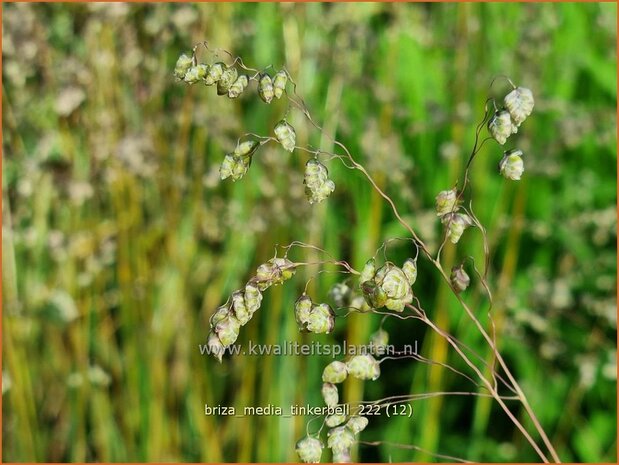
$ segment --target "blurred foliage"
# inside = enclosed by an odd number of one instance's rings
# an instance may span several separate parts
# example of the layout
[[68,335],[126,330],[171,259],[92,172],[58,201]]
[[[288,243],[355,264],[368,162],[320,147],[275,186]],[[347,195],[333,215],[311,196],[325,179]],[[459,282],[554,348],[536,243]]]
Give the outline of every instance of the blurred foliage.
[[[205,342],[210,314],[280,245],[296,240],[316,244],[359,268],[387,237],[406,235],[390,211],[359,175],[333,161],[328,165],[338,188],[327,202],[310,208],[303,195],[304,152],[286,153],[274,146],[259,153],[245,179],[234,184],[218,181],[218,164],[243,132],[268,133],[287,108],[283,100],[266,107],[252,94],[235,101],[217,97],[212,88],[175,84],[171,71],[179,54],[201,40],[227,49],[255,68],[287,66],[316,121],[352,149],[433,248],[441,237],[432,202],[438,191],[452,186],[463,168],[488,93],[501,98],[506,89],[498,74],[534,90],[537,108],[516,139],[525,153],[526,173],[521,183],[507,182],[496,173],[501,147],[489,142],[476,159],[472,175],[476,212],[487,229],[492,252],[490,282],[496,299],[492,311],[501,348],[563,460],[616,462],[616,4],[109,4],[5,4],[3,8],[3,374],[3,461],[295,461],[294,442],[305,434],[306,418],[204,416],[204,404],[243,406],[320,404],[320,374],[328,357],[227,357],[222,365],[200,354],[198,344]],[[416,401],[413,418],[372,418],[362,440],[412,444],[427,450],[482,461],[534,461],[538,458],[502,411],[488,398],[443,397]],[[291,306],[315,268],[283,287],[267,291],[260,313],[243,329],[239,342],[275,343],[290,340],[363,343],[380,323],[379,315],[340,317],[333,335],[313,337],[297,333]],[[449,371],[408,360],[385,362],[379,382],[346,382],[345,400],[377,399],[388,395],[471,389],[471,385]],[[490,354],[446,286],[422,260],[415,291],[432,319],[489,359]],[[388,320],[384,325],[396,345],[419,341],[422,356],[463,367],[447,345],[413,321]],[[432,461],[432,456],[387,444],[358,446],[361,461]],[[460,246],[446,249],[446,266],[469,255],[483,262],[480,234],[467,230]],[[293,111],[290,116],[301,144],[333,150],[330,143]],[[338,275],[322,274],[308,286],[311,294],[323,299]],[[485,324],[488,305],[478,288],[466,297]],[[389,256],[399,262],[411,253],[404,242],[390,244]],[[528,424],[516,405],[513,411]]]

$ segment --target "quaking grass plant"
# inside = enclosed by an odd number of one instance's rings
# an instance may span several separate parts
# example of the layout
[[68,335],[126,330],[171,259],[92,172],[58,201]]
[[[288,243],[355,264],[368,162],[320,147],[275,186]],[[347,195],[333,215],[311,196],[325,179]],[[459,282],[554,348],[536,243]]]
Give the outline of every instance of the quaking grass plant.
[[[439,364],[483,388],[487,393],[472,392],[467,394],[492,397],[544,462],[560,462],[559,458],[516,378],[498,350],[491,313],[492,293],[487,280],[490,252],[485,229],[475,214],[471,196],[471,169],[476,156],[485,142],[494,141],[503,147],[532,113],[534,100],[531,90],[514,84],[509,78],[501,77],[511,88],[500,98],[492,96],[486,100],[483,117],[475,129],[475,139],[464,171],[453,187],[436,194],[436,214],[444,229],[442,242],[434,256],[425,242],[404,218],[399,207],[344,144],[326,134],[315,120],[297,91],[297,85],[286,69],[273,72],[271,65],[261,70],[248,67],[241,59],[222,49],[211,49],[206,42],[195,45],[191,53],[179,56],[174,71],[174,77],[188,85],[200,84],[215,87],[218,95],[233,99],[256,88],[258,97],[266,104],[285,97],[289,104],[286,113],[273,129],[273,135],[245,134],[240,137],[234,150],[225,156],[220,168],[220,179],[237,181],[247,174],[254,158],[265,144],[279,144],[287,152],[299,151],[308,155],[304,176],[305,194],[310,204],[324,202],[336,189],[326,165],[332,161],[342,162],[348,169],[360,171],[391,209],[394,216],[408,233],[409,237],[388,239],[361,270],[355,270],[347,261],[335,259],[318,246],[296,241],[282,248],[283,252],[260,266],[242,289],[237,290],[211,317],[207,346],[209,352],[221,362],[228,348],[235,343],[241,329],[261,306],[263,291],[293,278],[297,270],[304,266],[331,264],[347,277],[331,289],[329,297],[334,306],[304,292],[295,303],[294,311],[300,332],[319,334],[333,332],[336,316],[345,317],[353,312],[380,314],[384,319],[419,320],[447,341],[472,372],[468,374],[443,363]],[[390,337],[382,327],[369,338],[367,351],[328,364],[323,371],[321,392],[325,405],[334,409],[324,416],[317,431],[310,432],[310,421],[307,428],[307,436],[297,441],[296,450],[302,462],[316,463],[322,460],[325,441],[334,462],[350,462],[354,443],[377,445],[382,441],[364,442],[360,438],[369,421],[362,413],[369,405],[382,410],[431,394],[409,394],[361,403],[347,410],[335,408],[346,404],[340,398],[337,386],[350,376],[362,380],[376,381],[380,376],[382,363],[395,357],[383,356]],[[488,362],[432,320],[414,293],[418,260],[427,260],[453,292],[470,322],[488,345],[494,357]],[[459,244],[469,228],[479,229],[483,239],[484,264],[480,269],[471,256],[447,271],[442,265],[441,254],[446,243]],[[299,111],[315,129],[332,142],[335,152],[327,152],[297,145],[295,128],[287,121],[289,111]],[[482,286],[489,303],[489,328],[485,327],[462,297],[475,279]],[[498,171],[508,181],[519,181],[524,173],[523,152],[516,148],[504,152],[498,163]],[[411,241],[411,256],[400,265],[387,260],[386,247],[393,240]],[[324,258],[318,264],[290,259],[292,250],[309,250],[323,254]],[[530,432],[508,407],[507,401],[520,402],[535,429]],[[403,354],[428,364],[438,363],[416,354]],[[206,62],[200,62],[197,55],[201,49],[210,57]],[[432,452],[434,456],[455,460],[462,460]]]

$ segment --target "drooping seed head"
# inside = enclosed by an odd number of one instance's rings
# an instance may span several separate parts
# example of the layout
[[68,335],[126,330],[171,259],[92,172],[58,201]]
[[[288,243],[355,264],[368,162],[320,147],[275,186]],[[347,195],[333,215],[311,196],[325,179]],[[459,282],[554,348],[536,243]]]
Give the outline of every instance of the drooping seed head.
[[227,94],[229,90],[233,83],[237,80],[238,76],[238,72],[235,67],[231,67],[225,66],[219,80],[217,82],[217,95],[223,95]]
[[292,152],[294,149],[296,142],[296,134],[294,129],[286,120],[282,120],[274,127],[274,132],[277,139],[282,145],[285,150]]
[[323,447],[322,443],[318,439],[307,436],[297,442],[296,447],[296,451],[298,455],[302,462],[307,463],[319,463],[320,461]]
[[356,416],[351,416],[345,426],[348,428],[356,435],[358,434],[366,428],[369,422],[367,418],[362,416],[358,416],[354,415]]
[[324,383],[321,389],[321,393],[326,405],[330,407],[334,407],[338,404],[339,400],[339,396],[337,387],[334,384],[326,382],[328,383]]
[[258,84],[258,92],[259,96],[265,103],[270,104],[274,96],[274,88],[272,80],[268,73],[265,73],[260,76]]
[[300,329],[303,330],[307,330],[307,325],[309,321],[313,303],[311,299],[308,295],[304,294],[299,297],[295,303],[295,318]]
[[174,76],[179,79],[184,79],[187,72],[193,65],[193,61],[192,57],[184,53],[179,56],[174,69]]
[[531,90],[523,87],[517,87],[504,97],[505,106],[509,112],[514,123],[518,128],[532,112],[535,102]]
[[458,210],[457,201],[457,191],[454,187],[453,189],[441,191],[436,197],[436,208],[437,216],[441,216],[450,213]]
[[210,66],[204,80],[205,85],[209,86],[214,84],[218,82],[221,78],[226,67],[225,63],[217,62]]
[[306,163],[304,176],[305,192],[309,202],[313,204],[320,202],[327,198],[335,189],[335,185],[332,181],[328,179],[328,170],[318,159],[313,158]]
[[247,140],[249,141],[238,142],[236,147],[234,150],[233,154],[238,157],[246,157],[251,156],[260,145],[258,141],[252,140]]
[[408,281],[411,286],[415,283],[417,276],[417,266],[416,259],[409,258],[403,263],[402,269]]
[[337,384],[343,382],[347,378],[348,372],[347,366],[344,362],[334,361],[327,365],[323,371],[322,377],[322,381],[326,383]]
[[447,235],[450,241],[455,244],[459,241],[463,233],[466,228],[473,225],[473,221],[468,215],[459,213],[453,213],[442,216],[442,220],[443,224],[447,226]]
[[236,98],[244,92],[248,85],[249,80],[247,75],[243,75],[245,74],[239,76],[233,83],[228,90],[228,97],[232,99]]
[[499,164],[499,170],[502,175],[506,178],[512,180],[520,180],[522,175],[524,172],[524,163],[522,158],[523,152],[520,150],[515,149],[505,152],[503,157]]
[[349,374],[357,379],[366,380],[376,380],[380,375],[380,367],[378,362],[372,355],[366,354],[358,355],[351,358],[346,364]]
[[280,99],[285,91],[287,82],[288,80],[288,76],[285,70],[279,70],[275,75],[273,79],[273,83],[274,93],[275,98]]
[[355,441],[354,435],[352,431],[344,426],[339,426],[328,431],[328,435],[327,444],[330,449],[332,449],[333,453],[340,453],[350,449]]
[[307,325],[308,332],[309,331],[316,334],[326,334],[332,332],[335,324],[334,312],[328,304],[323,303],[313,307],[310,313]]
[[462,292],[467,289],[470,284],[470,278],[464,269],[463,264],[458,266],[454,266],[451,271],[450,280],[454,290],[458,293]]
[[500,145],[504,145],[506,141],[512,134],[517,132],[517,126],[513,123],[509,112],[505,110],[498,110],[488,123],[488,129],[491,135]]
[[209,354],[215,356],[217,360],[221,363],[222,359],[225,349],[219,338],[215,332],[211,331],[208,336],[207,343],[209,350]]
[[251,163],[251,159],[247,157],[238,157],[231,153],[225,155],[224,159],[220,167],[220,177],[223,181],[229,177],[234,182],[242,178],[247,172]]

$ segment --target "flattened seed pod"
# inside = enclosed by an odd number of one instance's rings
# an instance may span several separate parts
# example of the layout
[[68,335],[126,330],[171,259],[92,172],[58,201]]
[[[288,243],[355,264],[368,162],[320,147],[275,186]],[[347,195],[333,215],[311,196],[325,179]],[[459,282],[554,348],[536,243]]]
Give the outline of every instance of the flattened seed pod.
[[323,383],[322,390],[321,388],[321,393],[326,405],[330,407],[333,407],[337,405],[339,401],[339,396],[337,387],[331,383]]
[[388,309],[400,312],[404,310],[406,304],[411,303],[413,297],[411,288],[407,277],[401,269],[391,263],[387,263],[378,270],[375,277],[375,281],[380,288],[384,292],[386,299],[384,304]]
[[230,87],[228,91],[228,98],[237,98],[246,88],[248,84],[249,80],[247,75],[240,75],[234,82]]
[[229,177],[234,181],[241,179],[246,173],[250,165],[251,159],[248,157],[238,157],[233,154],[226,154],[220,168],[220,178],[223,180]]
[[259,96],[265,103],[270,104],[274,96],[274,88],[272,80],[268,73],[265,73],[260,76],[258,86],[258,92]]
[[308,331],[317,334],[329,334],[333,329],[335,324],[334,313],[330,306],[325,303],[313,307],[308,319],[307,326]]
[[470,278],[464,269],[463,265],[459,265],[452,268],[450,279],[452,285],[457,293],[462,292],[467,289],[470,284]]
[[256,274],[255,279],[260,290],[264,290],[271,286],[280,284],[294,276],[296,269],[296,264],[285,258],[273,258],[258,267]]
[[513,123],[509,112],[505,110],[500,110],[495,113],[488,123],[488,129],[491,135],[500,145],[504,145],[506,141],[512,134],[517,132],[517,126]]
[[436,197],[436,208],[437,216],[442,216],[457,210],[457,191],[454,187],[454,189],[441,191]]
[[306,330],[313,304],[311,299],[308,295],[304,294],[299,297],[295,303],[295,318],[301,330]]
[[511,116],[512,120],[518,128],[524,120],[531,114],[534,106],[534,99],[530,89],[521,87],[517,87],[508,94],[504,99],[504,103]]
[[362,283],[361,287],[363,295],[368,305],[372,308],[380,308],[384,306],[388,298],[384,290],[372,279]]
[[355,435],[358,434],[366,428],[369,422],[367,418],[362,416],[355,416],[350,417],[349,421],[344,425],[351,430]]
[[250,283],[248,283],[245,288],[245,292],[244,296],[245,300],[245,304],[249,312],[253,315],[260,307],[262,300],[263,296],[258,287]]
[[273,79],[273,83],[274,93],[275,98],[280,99],[285,91],[288,79],[288,75],[285,70],[279,70],[275,75]]
[[524,172],[524,163],[522,158],[523,152],[517,149],[513,149],[504,153],[503,157],[499,164],[499,172],[506,178],[512,180],[520,180],[522,175]]
[[296,142],[296,134],[294,128],[284,120],[282,120],[274,127],[274,132],[278,141],[281,143],[285,150],[292,152],[294,149]]
[[217,83],[217,95],[223,95],[227,94],[229,90],[233,83],[237,80],[238,76],[238,71],[233,67],[227,67],[226,65],[221,76]]
[[208,71],[208,66],[204,64],[200,64],[191,67],[186,73],[183,80],[189,84],[193,84],[197,82],[205,77]]
[[376,380],[380,375],[380,367],[378,361],[372,356],[368,354],[358,355],[351,358],[346,364],[349,374],[357,379],[366,380]]
[[232,295],[232,307],[235,315],[241,326],[243,326],[251,320],[252,314],[247,308],[245,302],[244,293],[241,291],[235,291]]
[[448,237],[450,241],[454,244],[458,242],[462,235],[465,229],[473,224],[472,219],[468,215],[459,213],[453,213],[442,216],[442,220],[443,224],[447,226],[448,230]]
[[179,79],[184,79],[187,72],[191,67],[193,63],[193,59],[185,53],[181,54],[176,63],[174,71],[174,76]]
[[318,159],[311,159],[306,163],[304,176],[305,192],[308,200],[311,204],[320,202],[326,199],[335,189],[335,185],[332,181],[328,179],[328,170]]
[[227,317],[230,313],[229,308],[225,305],[219,307],[215,313],[211,316],[210,320],[210,324],[211,328],[215,328],[218,323]]
[[323,445],[318,439],[307,436],[297,442],[296,447],[296,451],[298,455],[302,462],[307,463],[319,463],[321,457]]
[[252,140],[247,140],[249,141],[239,142],[234,150],[233,154],[238,157],[246,157],[251,156],[255,152],[259,145],[260,145],[258,141]]
[[209,86],[214,84],[218,82],[221,78],[223,74],[226,65],[222,62],[218,62],[211,65],[205,77],[205,85]]
[[336,384],[343,382],[346,378],[348,374],[347,367],[345,363],[338,361],[334,361],[327,365],[323,371],[322,378],[323,382],[329,383]]
[[349,449],[353,445],[355,440],[353,432],[349,429],[344,426],[340,426],[333,429],[329,430],[327,444],[330,449],[335,453],[340,453]]
[[408,280],[411,287],[415,283],[417,276],[417,270],[416,259],[409,258],[403,263],[402,269]]
[[385,292],[388,298],[399,299],[405,296],[410,285],[406,276],[402,270],[396,266],[390,263],[386,263],[377,273],[376,280]]
[[340,425],[346,421],[346,415],[342,414],[332,414],[334,415],[328,415],[325,419],[325,425],[332,428]]
[[376,273],[376,266],[375,259],[371,257],[366,263],[360,275],[359,282],[362,283],[373,279]]
[[240,324],[236,317],[230,314],[228,317],[220,321],[216,326],[215,331],[221,342],[223,346],[228,346],[234,343],[238,337],[240,328]]
[[211,331],[208,336],[207,343],[209,350],[209,354],[215,356],[220,363],[221,363],[223,355],[225,349],[219,338],[216,333]]

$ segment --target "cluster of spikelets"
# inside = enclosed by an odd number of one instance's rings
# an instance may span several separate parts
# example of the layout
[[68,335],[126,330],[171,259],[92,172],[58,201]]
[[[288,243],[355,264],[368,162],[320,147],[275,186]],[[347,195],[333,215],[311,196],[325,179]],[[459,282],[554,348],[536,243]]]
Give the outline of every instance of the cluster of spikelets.
[[377,269],[376,264],[374,259],[370,259],[365,265],[361,273],[359,280],[362,293],[369,307],[374,308],[380,308],[385,307],[390,310],[398,312],[402,312],[407,304],[410,304],[413,300],[412,286],[415,282],[417,277],[417,265],[415,259],[410,258],[406,260],[401,268],[390,262],[386,262],[383,266]]
[[317,334],[327,334],[334,330],[335,322],[335,314],[332,308],[327,303],[314,304],[309,296],[304,293],[295,303],[295,317],[301,331],[305,332],[309,332]]
[[[380,375],[380,368],[378,360],[370,353],[364,353],[353,356],[346,362],[334,361],[324,368],[322,376],[323,383],[321,393],[326,406],[336,409],[339,404],[339,393],[336,385],[345,381],[348,376],[363,380],[377,380]],[[335,413],[325,416],[324,424],[330,429],[327,433],[327,447],[332,451],[332,463],[346,463],[351,462],[351,449],[356,441],[356,436],[368,426],[367,418],[357,415],[347,415],[334,409]],[[302,461],[308,463],[316,463],[320,462],[324,446],[318,437],[313,437],[308,435],[297,442],[296,451]],[[376,352],[388,344],[388,334],[381,328],[371,337],[370,350]]]
[[[401,313],[413,300],[412,287],[417,277],[417,259],[408,258],[400,268],[388,261],[378,269],[373,257],[365,265],[359,277],[359,285],[353,289],[345,283],[337,283],[329,293],[338,308],[349,308],[364,312],[383,307]],[[235,291],[227,303],[219,308],[211,318],[208,340],[210,351],[221,362],[225,349],[237,340],[241,326],[247,324],[261,305],[263,291],[273,285],[280,284],[293,277],[297,266],[287,259],[276,257],[261,265],[243,289]],[[267,104],[284,95],[289,77],[285,70],[278,71],[273,78],[267,73],[258,73],[252,77],[239,73],[234,65],[229,66],[221,62],[210,64],[197,63],[195,55],[182,54],[177,61],[173,75],[190,85],[202,81],[206,86],[217,85],[217,94],[237,98],[245,91],[251,80],[257,81],[258,96]],[[353,356],[345,362],[335,361],[326,366],[322,375],[322,397],[327,407],[334,408],[339,405],[339,393],[336,385],[345,381],[348,376],[363,380],[376,380],[380,375],[379,361],[373,356],[388,343],[388,334],[381,329],[371,336],[370,352]],[[504,98],[504,107],[497,110],[487,124],[491,135],[500,145],[504,145],[531,113],[535,104],[532,93],[528,88],[514,87]],[[363,416],[334,413],[326,416],[324,421],[329,430],[327,434],[327,447],[332,451],[334,463],[351,462],[351,450],[358,434],[366,428],[368,420]],[[328,303],[315,303],[305,293],[295,302],[294,311],[300,331],[321,334],[331,333],[335,325],[335,313]],[[447,229],[447,238],[456,245],[466,229],[474,224],[473,219],[461,210],[459,192],[454,188],[442,191],[436,197],[436,212]],[[304,177],[305,192],[310,204],[322,202],[335,190],[335,184],[329,177],[327,168],[315,157],[306,162]],[[235,149],[225,157],[220,169],[221,178],[237,181],[245,175],[251,164],[252,157],[263,142],[239,140]],[[513,149],[505,152],[499,164],[500,173],[508,179],[519,180],[524,172],[522,151]],[[302,461],[308,463],[319,463],[324,446],[319,438],[308,435],[297,442],[296,451]],[[284,118],[276,124],[273,131],[277,142],[287,151],[293,152],[296,146],[296,131]],[[461,264],[452,268],[449,279],[456,294],[466,290],[470,284],[470,278]]]
[[305,192],[310,204],[321,202],[331,195],[335,188],[334,182],[328,178],[328,169],[316,158],[308,160],[306,164],[304,176]]
[[[520,126],[532,112],[534,105],[534,99],[531,90],[523,87],[514,87],[514,89],[506,95],[503,102],[505,107],[497,110],[488,123],[488,129],[491,135],[500,145],[504,145],[509,137],[513,134],[517,133]],[[524,170],[524,163],[522,159],[523,152],[517,149],[513,149],[505,152],[499,164],[499,171],[506,178],[512,180],[520,180]]]
[[457,189],[453,189],[441,191],[436,197],[436,212],[443,224],[447,229],[447,238],[454,244],[458,243],[466,228],[473,225],[473,221],[471,217],[465,213],[460,212],[460,202]]
[[[251,80],[257,81],[257,92],[262,101],[268,104],[284,95],[288,81],[288,73],[284,70],[278,71],[273,78],[266,72],[258,73],[254,76],[239,73],[235,65],[229,66],[222,62],[216,62],[212,64],[197,63],[195,55],[182,54],[177,60],[174,71],[174,77],[188,84],[202,82],[207,86],[216,85],[217,95],[226,95],[232,99],[239,97],[247,88]],[[254,140],[238,143],[234,151],[226,155],[220,169],[221,179],[231,178],[234,182],[241,179],[250,166],[252,156],[260,144]],[[274,128],[275,139],[287,150],[293,152],[296,142],[296,135],[293,127],[283,119]]]
[[[198,63],[194,53],[190,55],[183,53],[177,60],[174,71],[174,76],[179,80],[191,85],[202,81],[206,86],[216,85],[218,95],[225,95],[233,99],[239,97],[247,88],[251,80],[257,82],[257,92],[262,101],[268,104],[284,95],[289,80],[289,76],[286,70],[280,70],[272,77],[266,72],[257,73],[253,76],[240,73],[234,64],[229,66],[222,62],[217,62],[210,64]],[[262,144],[254,139],[243,142],[238,142],[236,148],[230,153],[226,154],[220,168],[220,176],[222,180],[229,178],[234,182],[242,178],[247,172],[251,164],[252,158],[256,151]],[[319,203],[331,195],[335,188],[334,182],[328,178],[327,168],[317,159],[311,159],[306,163],[304,180],[307,199],[311,203]],[[294,127],[284,119],[275,124],[273,131],[274,138],[287,152],[293,152],[296,146],[296,133]]]
[[206,86],[216,85],[217,95],[226,95],[230,98],[237,98],[245,91],[249,84],[250,80],[256,80],[258,84],[258,95],[267,104],[271,103],[274,98],[278,99],[282,97],[285,91],[289,76],[285,70],[278,71],[272,79],[268,73],[264,72],[252,77],[246,74],[240,74],[235,65],[229,66],[222,62],[216,62],[212,64],[198,63],[194,55],[181,54],[176,63],[174,71],[174,76],[188,84],[203,82]]
[[278,285],[291,278],[296,273],[296,264],[285,258],[273,258],[258,267],[255,275],[250,279],[242,290],[238,290],[233,293],[229,302],[218,309],[210,320],[211,329],[207,342],[210,351],[221,363],[225,348],[236,342],[241,327],[248,323],[261,305],[263,291],[274,285]]

